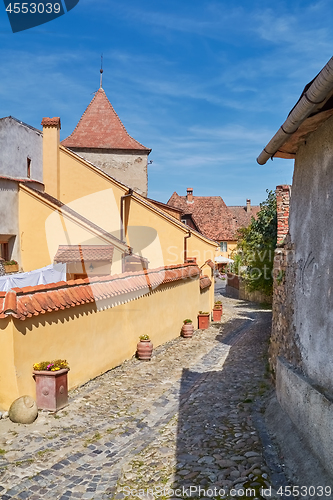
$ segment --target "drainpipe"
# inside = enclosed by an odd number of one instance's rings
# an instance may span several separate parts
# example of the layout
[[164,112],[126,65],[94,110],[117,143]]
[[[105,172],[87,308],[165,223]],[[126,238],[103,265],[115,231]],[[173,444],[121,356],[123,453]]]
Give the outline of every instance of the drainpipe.
[[288,116],[287,119],[261,153],[257,159],[258,164],[263,165],[267,162],[268,159],[273,157],[279,149],[299,127],[309,115],[321,107],[320,104],[324,103],[329,94],[333,89],[333,56],[320,72],[292,110]]
[[[121,197],[120,202],[120,216],[121,222],[120,235],[120,239],[123,243],[124,241],[124,207],[125,199],[132,196],[133,190],[130,188],[127,194]],[[125,263],[126,253],[125,251],[122,255],[122,272],[125,272]],[[132,253],[132,249],[130,246],[130,254]]]
[[120,240],[123,241],[124,241],[124,202],[126,198],[131,197],[133,193],[133,189],[129,189],[128,193],[120,198],[120,215],[121,221]]
[[187,235],[184,238],[184,263],[186,263],[187,259],[187,239],[191,237],[191,231],[189,231]]

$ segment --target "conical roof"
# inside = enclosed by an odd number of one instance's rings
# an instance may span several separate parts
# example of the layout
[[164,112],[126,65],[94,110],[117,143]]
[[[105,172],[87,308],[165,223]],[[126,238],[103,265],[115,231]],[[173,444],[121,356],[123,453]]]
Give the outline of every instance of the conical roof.
[[102,88],[100,88],[96,93],[94,97],[83,114],[72,134],[62,141],[62,145],[69,148],[87,148],[110,149],[137,150],[146,151],[150,152],[151,150],[145,147],[129,135]]

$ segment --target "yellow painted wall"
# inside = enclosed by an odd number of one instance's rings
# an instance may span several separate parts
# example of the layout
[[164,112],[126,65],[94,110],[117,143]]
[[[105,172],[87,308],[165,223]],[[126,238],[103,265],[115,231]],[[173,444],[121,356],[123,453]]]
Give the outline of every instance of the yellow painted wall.
[[[25,272],[43,267],[52,263],[59,245],[78,244],[106,244],[109,242],[95,235],[78,223],[60,214],[46,203],[41,200],[37,199],[34,195],[23,189],[19,189],[19,217],[21,256],[21,266]],[[121,252],[115,248],[112,273],[121,273]]]
[[125,194],[129,189],[125,186],[123,187],[109,179],[107,175],[97,169],[90,167],[88,163],[83,160],[81,161],[77,157],[65,148],[60,147],[60,191],[61,201],[66,204],[81,197],[97,192],[112,188],[115,193],[115,198],[118,204],[118,210],[120,207],[120,197]]
[[16,369],[14,359],[14,341],[13,334],[14,326],[11,319],[0,319],[0,337],[1,341],[0,358],[0,407],[7,410],[9,408],[10,402],[16,399],[20,395],[19,392],[16,375]]
[[220,247],[218,247],[218,251],[216,252],[216,256],[222,256],[228,258],[232,258],[233,254],[233,253],[237,248],[237,242],[236,240],[234,241],[228,241],[227,244],[227,252],[222,252],[220,251]]
[[[165,265],[166,266],[172,265],[184,261],[184,237],[189,233],[187,229],[176,225],[170,220],[152,211],[137,200],[132,197],[130,204],[128,215],[127,236],[129,245],[132,247],[135,253],[140,253],[150,261],[149,267],[154,268]],[[214,261],[216,244],[201,238],[193,232],[191,237],[187,239],[187,257],[196,257],[198,266],[202,266],[206,260],[211,259]]]
[[60,148],[60,200],[74,210],[99,226],[119,239],[121,222],[120,217],[120,209],[121,197],[128,191],[128,187],[123,187],[115,181],[114,182],[103,173],[88,164],[83,160],[82,161],[70,152],[63,148]]
[[59,152],[60,130],[59,125],[57,126],[49,126],[43,127],[43,180],[45,187],[47,186],[46,192],[59,200]]
[[[106,310],[102,308],[109,305],[109,301],[100,301],[96,304],[88,304],[31,318],[24,321],[14,320],[0,320],[0,325],[5,333],[2,340],[0,376],[6,387],[1,389],[0,405],[7,410],[13,400],[20,396],[27,394],[35,398],[35,383],[32,377],[32,363],[59,358],[67,359],[71,368],[69,375],[69,388],[80,385],[114,367],[135,354],[139,335],[149,334],[155,347],[179,336],[184,319],[191,318],[197,329],[197,314],[199,310],[208,310],[209,293],[201,294],[199,286],[199,277],[163,285],[148,295]],[[126,295],[119,299],[126,300]],[[16,370],[17,381],[15,375],[14,366]]]

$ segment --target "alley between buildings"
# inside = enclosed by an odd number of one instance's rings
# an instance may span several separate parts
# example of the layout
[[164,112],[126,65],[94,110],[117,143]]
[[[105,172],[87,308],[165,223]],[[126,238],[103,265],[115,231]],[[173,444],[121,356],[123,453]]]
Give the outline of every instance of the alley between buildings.
[[0,420],[1,475],[0,500],[76,499],[97,500],[148,498],[200,498],[250,498],[242,495],[242,491],[252,487],[255,491],[251,498],[276,498],[273,487],[270,497],[264,495],[272,485],[272,472],[265,459],[260,428],[260,402],[272,389],[267,368],[267,350],[270,331],[271,311],[249,303],[222,296],[224,312],[221,323],[214,323],[205,331],[196,331],[192,339],[178,338],[155,349],[151,362],[141,362],[134,358],[70,393],[70,404],[56,414],[41,411],[37,420],[30,426],[14,424],[7,419]]

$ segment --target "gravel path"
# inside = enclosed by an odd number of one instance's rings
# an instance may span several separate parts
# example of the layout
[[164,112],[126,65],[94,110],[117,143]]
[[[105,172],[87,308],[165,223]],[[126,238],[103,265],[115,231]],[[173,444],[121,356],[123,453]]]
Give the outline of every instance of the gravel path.
[[[267,372],[266,354],[270,329],[271,313],[252,304],[222,296],[224,312],[221,323],[213,323],[209,329],[195,332],[193,339],[178,338],[156,349],[151,362],[140,362],[134,358],[70,393],[70,405],[55,415],[42,411],[34,424],[28,426],[11,423],[8,419],[0,420],[0,500],[49,500],[90,499],[99,500],[147,498],[211,498],[276,498],[273,491],[271,495],[262,493],[262,488],[271,488],[271,472],[265,461],[257,427],[254,423],[254,402],[271,390]],[[220,282],[216,294],[224,292]]]

